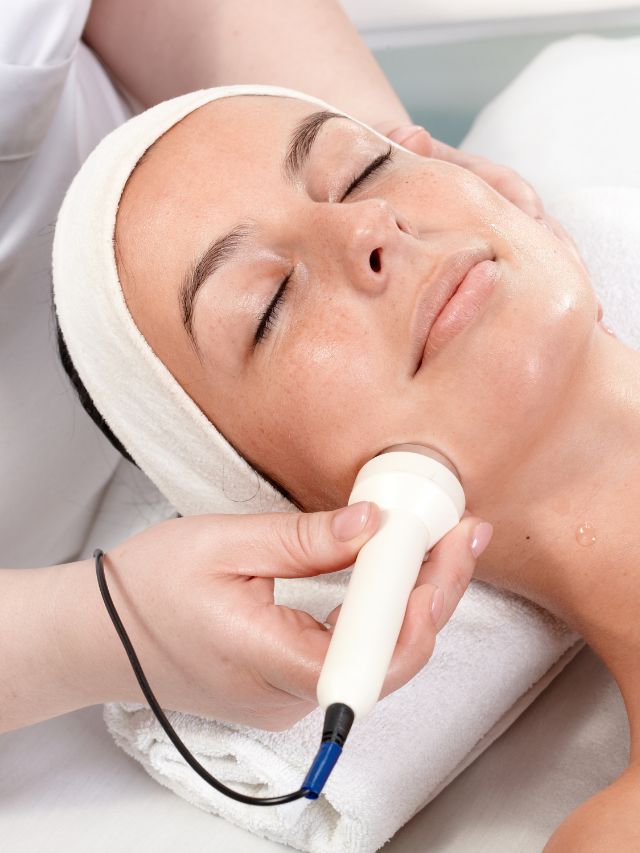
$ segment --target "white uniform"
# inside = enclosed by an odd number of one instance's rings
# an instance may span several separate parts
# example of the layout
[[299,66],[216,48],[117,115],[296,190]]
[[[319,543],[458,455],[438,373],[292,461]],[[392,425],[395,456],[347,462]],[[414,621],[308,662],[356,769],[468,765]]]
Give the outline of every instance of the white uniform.
[[91,0],[5,0],[0,11],[0,567],[47,565],[73,558],[82,548],[102,494],[118,463],[119,456],[81,408],[58,360],[51,296],[51,246],[56,215],[66,188],[86,156],[106,133],[129,117],[132,112],[92,53],[80,40]]

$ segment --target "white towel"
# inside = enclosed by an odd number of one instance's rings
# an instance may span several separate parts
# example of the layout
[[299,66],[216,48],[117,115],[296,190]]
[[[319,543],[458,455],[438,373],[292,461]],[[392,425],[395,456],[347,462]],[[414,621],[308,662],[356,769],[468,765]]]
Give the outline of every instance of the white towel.
[[[272,808],[247,807],[216,793],[184,762],[145,705],[117,704],[105,705],[105,720],[117,744],[144,765],[151,776],[197,806],[220,815],[256,833],[312,853],[366,853],[377,850],[439,790],[443,782],[512,707],[540,679],[575,639],[562,626],[520,598],[498,594],[483,583],[475,583],[440,636],[431,663],[409,683],[382,701],[363,722],[355,725],[342,755],[320,799]],[[262,797],[297,790],[319,745],[323,716],[318,709],[284,733],[273,733],[172,712],[167,716],[198,760],[215,776],[236,789]],[[326,590],[317,587],[317,600],[326,602]]]
[[[381,702],[369,717],[355,726],[343,754],[320,800],[267,809],[239,805],[214,792],[182,761],[145,705],[106,705],[104,718],[117,743],[144,765],[150,775],[192,803],[265,837],[314,853],[369,853],[376,850],[509,724],[574,652],[576,637],[532,604],[474,582],[438,641],[433,659],[414,680]],[[621,108],[631,97],[619,73],[624,68],[629,88],[635,87],[640,67],[640,39],[615,42],[586,38],[569,40],[547,49],[479,118],[465,146],[520,169],[534,184],[540,171],[548,210],[567,225],[580,247],[605,310],[605,319],[628,344],[640,349],[640,194],[636,154],[640,144],[625,148],[629,171],[615,154],[617,133],[640,140],[640,121],[636,111]],[[169,718],[204,765],[217,777],[240,790],[266,796],[298,788],[318,745],[322,717],[317,710],[285,733],[271,733],[174,713]],[[279,599],[321,617],[340,600],[346,573],[327,578],[280,583]],[[608,151],[609,165],[591,157],[590,138],[572,138],[575,113],[586,123],[589,115],[593,144],[598,152]],[[610,113],[607,125],[598,124],[603,101]]]

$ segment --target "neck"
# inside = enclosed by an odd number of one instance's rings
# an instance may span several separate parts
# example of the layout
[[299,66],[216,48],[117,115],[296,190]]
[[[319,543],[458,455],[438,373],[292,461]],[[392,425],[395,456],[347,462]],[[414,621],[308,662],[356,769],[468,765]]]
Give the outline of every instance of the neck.
[[640,653],[640,510],[640,355],[597,326],[588,350],[562,402],[535,447],[501,483],[493,498],[467,493],[472,511],[494,523],[494,539],[478,564],[477,577],[524,595],[557,615],[582,635],[606,663],[619,685],[630,717],[633,759],[640,759],[640,679],[636,678]]

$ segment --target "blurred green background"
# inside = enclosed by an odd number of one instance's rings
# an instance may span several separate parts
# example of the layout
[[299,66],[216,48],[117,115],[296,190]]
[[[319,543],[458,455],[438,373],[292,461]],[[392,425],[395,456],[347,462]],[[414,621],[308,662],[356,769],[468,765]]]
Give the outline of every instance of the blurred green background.
[[[374,50],[376,57],[416,123],[424,125],[435,137],[455,146],[462,140],[478,111],[513,79],[548,43],[576,34],[566,31],[560,32],[543,32],[532,34],[513,34],[490,38],[415,45]],[[640,26],[610,27],[599,24],[581,28],[579,32],[616,38],[640,35]]]

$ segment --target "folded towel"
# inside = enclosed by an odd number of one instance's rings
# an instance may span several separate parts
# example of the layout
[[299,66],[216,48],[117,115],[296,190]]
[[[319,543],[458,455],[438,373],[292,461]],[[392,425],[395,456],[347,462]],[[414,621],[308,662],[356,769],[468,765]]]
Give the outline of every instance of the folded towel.
[[[575,646],[576,636],[541,610],[519,598],[474,582],[438,641],[433,659],[410,683],[378,704],[372,715],[354,727],[347,746],[320,800],[267,809],[244,806],[220,796],[184,764],[145,705],[112,704],[105,707],[105,721],[117,744],[143,764],[151,776],[192,803],[265,837],[314,853],[369,853],[376,850],[516,717],[546,681],[555,674]],[[609,323],[631,346],[640,347],[640,302],[635,298],[640,266],[640,191],[633,188],[579,185],[576,161],[584,156],[590,166],[588,141],[583,139],[564,154],[552,146],[553,154],[571,164],[572,181],[552,198],[554,185],[548,177],[547,208],[569,227],[586,259]],[[286,732],[273,733],[170,712],[172,723],[205,767],[227,784],[262,797],[297,789],[317,748],[322,718],[317,710]],[[537,165],[548,175],[549,132],[539,131],[547,147],[529,142],[536,135],[528,124],[535,83],[527,70],[521,77],[524,97],[519,97],[517,80],[491,107],[474,128],[467,146],[473,150],[473,137],[484,139],[484,153],[492,157],[491,137],[502,151],[506,127],[517,124],[516,154],[524,159],[523,146],[530,144],[527,176],[535,183]],[[548,116],[556,131],[573,120],[571,106],[592,97],[591,77],[602,75],[615,51],[608,42],[587,38],[552,47],[533,64],[543,100],[549,91],[549,80],[578,63],[583,69],[563,110]],[[347,572],[328,577],[278,583],[278,598],[284,603],[305,608],[321,619],[342,597]],[[626,57],[629,43],[615,42]],[[613,125],[599,130],[614,136]],[[514,162],[508,151],[501,161]],[[622,176],[619,162],[611,165]],[[535,108],[530,121],[537,126]]]
[[[184,763],[146,705],[112,704],[105,707],[105,721],[117,744],[143,764],[151,776],[191,802],[256,833],[312,853],[369,853],[378,849],[438,791],[443,781],[500,719],[576,639],[565,628],[520,598],[499,594],[484,584],[475,583],[440,636],[433,659],[410,683],[380,702],[368,718],[354,726],[345,750],[318,802],[303,801],[275,808],[258,808],[241,805],[215,792]],[[261,797],[298,789],[319,744],[323,716],[318,709],[285,732],[273,733],[178,713],[168,713],[169,719],[196,757],[213,775],[237,789]],[[326,590],[317,584],[317,600],[327,602]]]

